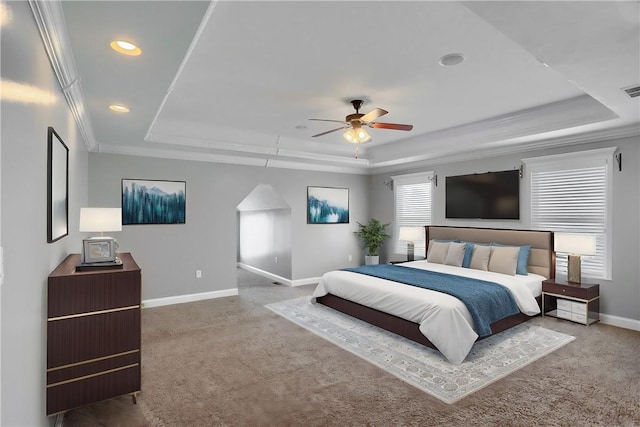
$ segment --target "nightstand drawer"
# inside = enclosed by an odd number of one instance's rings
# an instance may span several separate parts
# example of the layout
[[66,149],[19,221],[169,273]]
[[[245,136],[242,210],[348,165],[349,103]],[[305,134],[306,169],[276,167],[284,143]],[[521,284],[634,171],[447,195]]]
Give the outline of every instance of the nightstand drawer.
[[558,310],[562,310],[564,311],[571,312],[572,310],[572,301],[558,298],[557,301],[557,306]]
[[557,309],[557,317],[569,320],[572,320],[572,313],[569,311]]
[[591,300],[599,296],[599,284],[575,284],[564,282],[558,283],[551,279],[543,281],[542,288],[543,292],[563,296],[587,300]]
[[586,316],[587,312],[585,303],[583,303],[572,301],[571,304],[571,312],[574,314],[578,314],[584,316]]
[[571,319],[572,321],[584,324],[586,324],[586,316],[584,315],[579,314],[575,313],[571,313]]

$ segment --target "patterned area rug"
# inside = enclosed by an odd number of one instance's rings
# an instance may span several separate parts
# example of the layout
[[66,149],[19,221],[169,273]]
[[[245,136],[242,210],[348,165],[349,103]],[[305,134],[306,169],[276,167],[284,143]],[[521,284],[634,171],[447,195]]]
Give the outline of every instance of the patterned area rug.
[[266,305],[270,310],[383,369],[402,380],[447,403],[451,404],[550,353],[575,339],[574,337],[527,323],[522,324],[476,343],[464,362],[458,366],[450,364],[439,352],[314,302],[307,296]]

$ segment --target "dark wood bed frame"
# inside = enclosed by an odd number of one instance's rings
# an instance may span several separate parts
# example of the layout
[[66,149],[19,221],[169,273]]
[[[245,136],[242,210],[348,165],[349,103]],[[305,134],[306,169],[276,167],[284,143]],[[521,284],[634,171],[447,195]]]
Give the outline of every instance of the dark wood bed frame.
[[[530,244],[532,248],[530,254],[528,270],[533,273],[540,274],[548,278],[555,278],[555,268],[554,237],[552,232],[542,231],[493,229],[483,228],[436,226],[425,226],[426,243],[425,258],[428,250],[428,242],[432,239],[457,239],[476,242],[495,242],[517,246]],[[322,297],[317,298],[317,302],[394,333],[434,349],[437,348],[420,332],[418,324],[336,296],[329,294]],[[520,312],[491,324],[492,335],[503,331],[533,318]],[[541,297],[536,297],[538,305],[541,306]]]

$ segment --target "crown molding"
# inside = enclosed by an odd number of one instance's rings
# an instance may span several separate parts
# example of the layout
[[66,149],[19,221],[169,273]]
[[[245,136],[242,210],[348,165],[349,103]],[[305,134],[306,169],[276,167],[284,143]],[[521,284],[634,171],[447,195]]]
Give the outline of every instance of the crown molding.
[[272,146],[244,144],[229,142],[204,140],[196,138],[187,138],[162,135],[149,134],[145,141],[150,142],[202,148],[233,152],[250,153],[271,158],[275,156],[289,157],[343,164],[350,164],[360,166],[365,166],[369,164],[368,160],[364,158],[356,158],[350,151],[349,156],[341,155],[320,153],[286,148],[276,145]]
[[588,95],[582,95],[573,98],[526,109],[507,114],[414,137],[404,141],[400,144],[387,144],[372,148],[369,154],[372,165],[394,162],[403,162],[417,153],[425,152],[426,146],[441,150],[450,150],[453,146],[458,150],[471,150],[482,145],[519,138],[523,138],[560,130],[583,126],[618,118],[615,113]]
[[277,146],[259,145],[253,145],[222,141],[216,141],[197,138],[180,137],[154,134],[148,133],[145,138],[145,142],[168,144],[183,146],[239,152],[250,153],[264,155],[275,155],[277,152]]
[[[361,164],[366,161],[363,157],[367,154],[366,147],[358,146],[359,158],[354,157],[355,145],[350,144],[346,147],[331,148],[328,153],[326,145],[293,140],[285,137],[274,138],[272,143],[242,143],[211,139],[159,134],[148,132],[144,139],[146,142],[159,143],[218,150],[249,153],[263,155],[279,155],[343,163],[352,163]],[[316,150],[324,150],[323,153]]]
[[490,157],[494,157],[519,153],[524,153],[544,149],[562,147],[615,140],[625,138],[640,136],[640,124],[634,124],[625,126],[578,134],[569,135],[537,141],[480,150],[467,151],[460,153],[444,153],[424,160],[407,158],[386,162],[381,162],[370,165],[368,170],[369,174],[391,173],[399,171],[423,167],[429,167],[447,163],[458,162]]
[[57,1],[29,0],[29,4],[40,33],[42,41],[57,79],[88,151],[95,151],[98,146],[89,117],[84,106],[83,93],[69,41],[61,2]]
[[234,164],[265,167],[267,160],[263,158],[217,154],[162,149],[120,145],[99,144],[98,153],[116,154],[137,156],[196,161],[218,163]]
[[343,166],[315,163],[258,157],[236,156],[212,153],[190,152],[183,151],[119,145],[100,144],[98,150],[94,150],[99,153],[171,159],[230,164],[264,167],[305,170],[324,172],[355,174],[367,175],[367,167],[365,163],[359,164],[352,166]]

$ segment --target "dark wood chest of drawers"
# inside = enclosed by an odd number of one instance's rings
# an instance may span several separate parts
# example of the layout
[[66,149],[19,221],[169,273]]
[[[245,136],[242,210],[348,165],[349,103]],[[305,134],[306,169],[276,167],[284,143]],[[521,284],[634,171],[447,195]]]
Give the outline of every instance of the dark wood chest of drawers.
[[141,305],[141,271],[129,252],[118,255],[124,264],[118,268],[95,267],[89,270],[77,271],[76,266],[80,261],[80,254],[70,254],[48,277],[47,359],[47,415],[57,414],[80,406],[126,394],[135,394],[140,391],[141,375],[140,363],[141,359],[140,345],[141,339],[140,311]]

